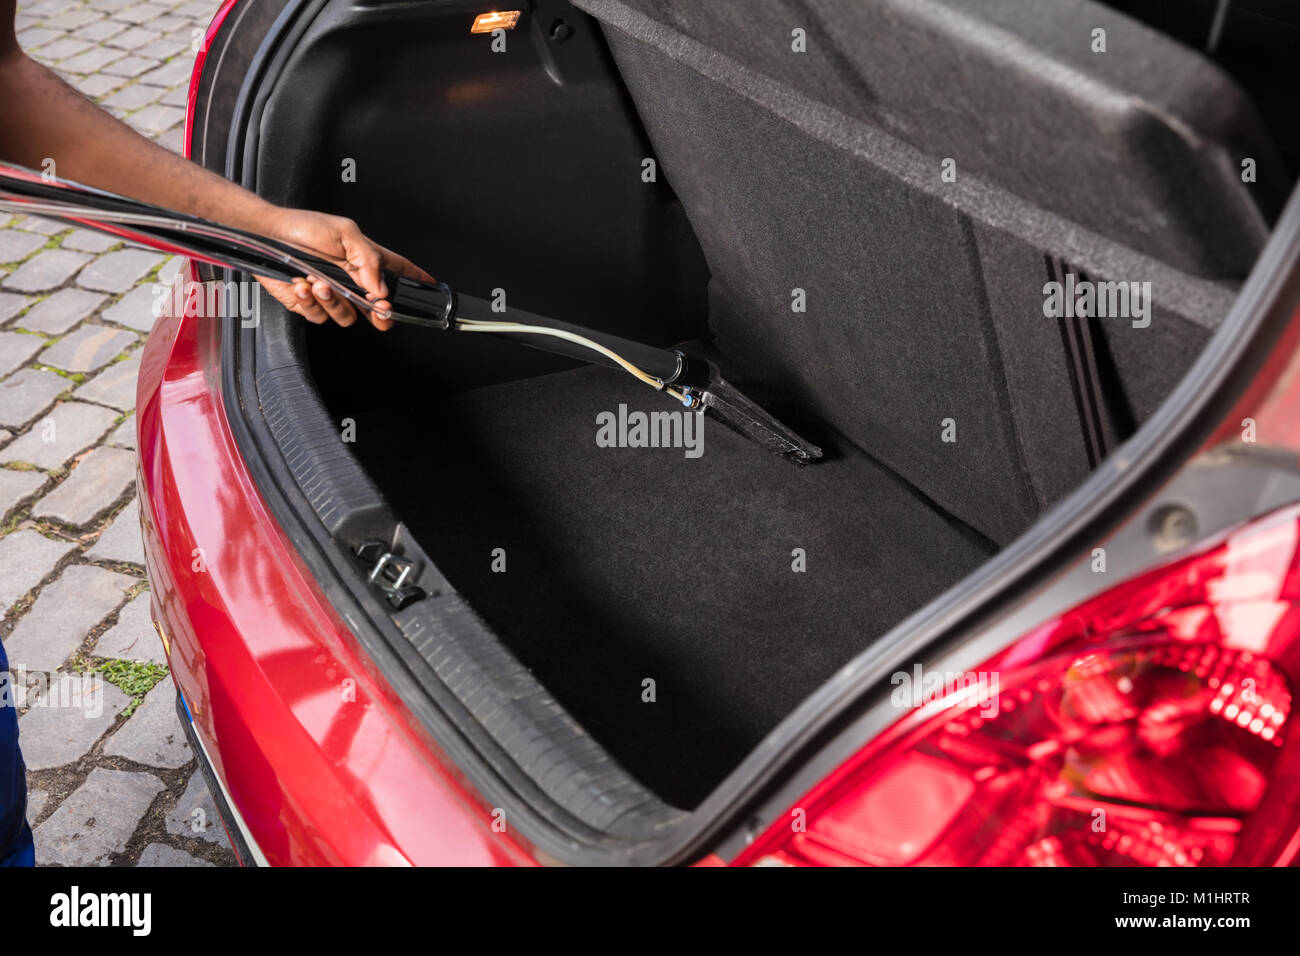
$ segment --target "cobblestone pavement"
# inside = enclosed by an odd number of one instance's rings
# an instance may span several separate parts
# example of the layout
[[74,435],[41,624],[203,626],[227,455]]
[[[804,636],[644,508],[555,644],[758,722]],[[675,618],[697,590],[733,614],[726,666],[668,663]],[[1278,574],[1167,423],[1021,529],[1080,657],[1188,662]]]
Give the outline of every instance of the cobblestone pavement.
[[[153,319],[154,286],[174,275],[175,259],[115,242],[112,237],[35,218],[0,216],[0,632],[18,687],[21,743],[28,766],[29,810],[39,864],[204,866],[234,864],[216,811],[174,713],[174,694],[159,641],[150,622],[134,484],[134,402],[141,347]],[[180,149],[193,49],[219,4],[217,0],[20,0],[16,27],[23,48],[127,123],[174,151]]]

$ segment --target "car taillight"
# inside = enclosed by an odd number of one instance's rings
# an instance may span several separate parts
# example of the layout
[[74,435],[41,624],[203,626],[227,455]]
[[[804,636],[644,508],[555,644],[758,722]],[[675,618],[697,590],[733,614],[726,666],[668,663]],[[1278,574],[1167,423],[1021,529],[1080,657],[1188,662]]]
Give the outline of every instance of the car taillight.
[[861,750],[740,855],[739,864],[842,865],[1195,865],[1288,863],[1297,851],[1300,742],[1287,740],[1292,694],[1300,668],[1300,508],[1290,507],[1240,527],[1213,546],[1121,584],[1017,640],[958,686],[949,686]]

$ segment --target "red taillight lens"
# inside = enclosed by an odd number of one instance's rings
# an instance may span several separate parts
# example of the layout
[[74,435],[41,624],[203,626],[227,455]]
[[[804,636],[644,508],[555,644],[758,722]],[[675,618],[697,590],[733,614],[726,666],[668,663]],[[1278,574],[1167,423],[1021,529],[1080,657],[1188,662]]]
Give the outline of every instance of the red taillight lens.
[[1200,865],[1289,862],[1296,852],[1300,758],[1286,737],[1293,691],[1300,667],[1300,509],[1290,508],[1244,526],[1203,552],[1127,581],[1024,636],[973,674],[940,678],[942,690],[846,763],[742,854],[737,863],[812,865]]

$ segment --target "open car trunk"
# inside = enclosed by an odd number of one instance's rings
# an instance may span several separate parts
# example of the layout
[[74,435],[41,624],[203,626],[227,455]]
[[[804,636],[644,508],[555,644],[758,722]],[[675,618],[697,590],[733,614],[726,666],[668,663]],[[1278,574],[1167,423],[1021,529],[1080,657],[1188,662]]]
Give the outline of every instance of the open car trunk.
[[[816,433],[829,458],[815,466],[798,467],[705,420],[702,456],[689,460],[681,448],[602,448],[595,442],[597,414],[624,405],[631,411],[661,408],[663,398],[611,370],[588,367],[489,385],[408,407],[401,416],[383,410],[357,417],[358,450],[367,470],[449,580],[564,706],[638,778],[676,806],[693,807],[784,715],[865,645],[992,553],[992,545],[845,438],[827,430]],[[411,428],[419,428],[420,441],[411,448]]]
[[[1073,488],[1158,407],[1219,324],[1267,235],[1292,173],[1239,83],[1201,54],[1110,8],[1088,2],[758,2],[730,5],[651,0],[537,1],[494,53],[491,36],[470,36],[474,4],[317,4],[232,163],[269,199],[352,215],[366,232],[465,292],[654,344],[701,343],[740,388],[827,452],[822,462],[798,467],[706,418],[696,446],[609,448],[601,423],[675,408],[666,397],[614,370],[579,365],[489,337],[415,329],[304,327],[266,302],[258,334],[258,400],[299,486],[339,544],[351,549],[399,522],[443,594],[455,593],[609,757],[670,807],[693,809],[802,699],[892,627],[988,559]],[[1045,284],[1067,278],[1137,288],[1125,314],[1092,319],[1044,315]],[[1105,27],[1108,54],[1089,49],[1095,27]],[[1242,157],[1255,160],[1255,181],[1242,183]]]

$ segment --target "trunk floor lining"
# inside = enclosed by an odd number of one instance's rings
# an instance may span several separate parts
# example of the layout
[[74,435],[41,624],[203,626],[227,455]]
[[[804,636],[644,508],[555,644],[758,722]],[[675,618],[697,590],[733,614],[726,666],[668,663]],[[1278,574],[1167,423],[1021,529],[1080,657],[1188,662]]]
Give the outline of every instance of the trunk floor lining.
[[[827,446],[829,460],[802,468],[759,448],[712,420],[705,420],[702,457],[687,460],[682,448],[606,448],[596,445],[597,414],[626,403],[631,410],[675,410],[674,403],[611,369],[585,368],[485,387],[435,400],[419,410],[359,416],[355,452],[441,571],[564,707],[632,774],[676,807],[692,808],[799,702],[874,638],[988,558],[991,546],[938,510],[905,482],[841,439],[810,435]],[[491,571],[495,548],[506,549],[506,572]],[[792,571],[794,548],[805,549],[807,571]],[[655,702],[642,702],[644,679],[655,680]]]

